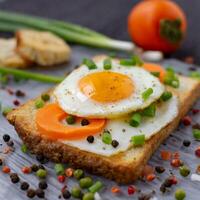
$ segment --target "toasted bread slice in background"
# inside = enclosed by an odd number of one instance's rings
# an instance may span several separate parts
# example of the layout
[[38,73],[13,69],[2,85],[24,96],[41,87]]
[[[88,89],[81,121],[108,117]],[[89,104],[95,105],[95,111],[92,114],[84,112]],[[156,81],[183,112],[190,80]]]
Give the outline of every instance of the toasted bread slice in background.
[[[108,157],[99,155],[82,150],[78,148],[67,145],[60,142],[47,139],[42,137],[37,130],[35,120],[35,115],[37,111],[35,107],[35,100],[31,100],[17,109],[8,114],[7,117],[8,121],[14,126],[20,137],[33,153],[42,154],[52,160],[52,161],[59,162],[69,163],[76,168],[82,168],[87,170],[92,173],[106,177],[106,178],[114,180],[120,183],[129,183],[137,179],[140,177],[147,162],[153,153],[158,147],[170,134],[178,125],[181,119],[188,111],[192,105],[198,98],[200,95],[200,82],[191,78],[180,76],[180,88],[176,89],[167,88],[175,93],[179,96],[180,101],[179,114],[173,121],[152,137],[141,147],[135,147],[119,154]],[[96,61],[105,58],[101,56],[94,59]],[[49,92],[50,96],[51,92]]]
[[64,40],[63,40],[57,36],[49,32],[43,32],[31,30],[21,30],[16,32],[17,44],[17,52],[23,57],[42,66],[49,66],[63,63],[68,61],[70,57],[71,51],[71,50],[68,44],[66,44]]
[[30,66],[31,64],[31,62],[25,59],[18,54],[15,49],[16,49],[16,39],[12,38],[10,39],[0,39],[0,65],[7,67],[20,68],[26,68]]

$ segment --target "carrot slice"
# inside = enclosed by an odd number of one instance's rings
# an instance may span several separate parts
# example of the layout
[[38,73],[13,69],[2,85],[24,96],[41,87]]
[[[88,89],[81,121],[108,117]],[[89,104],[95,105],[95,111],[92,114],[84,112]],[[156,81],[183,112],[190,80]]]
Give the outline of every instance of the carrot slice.
[[143,66],[144,69],[151,72],[159,72],[159,78],[162,83],[164,80],[165,73],[166,73],[164,68],[157,64],[151,63],[144,63]]
[[[86,137],[90,135],[93,135],[99,132],[104,128],[106,121],[105,119],[89,119],[90,124],[86,126],[82,126],[78,127],[68,126],[62,123],[61,121],[67,117],[67,113],[64,112],[56,103],[52,103],[47,105],[42,108],[40,108],[36,114],[36,122],[37,128],[40,133],[41,134],[49,138],[54,139],[55,139],[78,140]],[[76,117],[79,118],[76,120],[80,120],[83,118]]]

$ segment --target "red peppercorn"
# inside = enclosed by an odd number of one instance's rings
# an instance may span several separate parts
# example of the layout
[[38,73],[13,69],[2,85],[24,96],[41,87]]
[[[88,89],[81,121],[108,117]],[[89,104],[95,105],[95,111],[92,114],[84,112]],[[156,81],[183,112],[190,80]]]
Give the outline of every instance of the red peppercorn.
[[10,173],[11,170],[10,169],[8,166],[4,166],[2,169],[3,172],[6,173]]
[[24,174],[28,174],[31,173],[31,168],[29,167],[24,167],[21,169]]
[[200,109],[192,109],[192,113],[194,114],[198,114],[200,111]]
[[195,155],[200,158],[200,145],[195,151]]
[[128,189],[127,192],[128,190],[128,195],[133,195],[134,194],[136,190],[135,186],[130,185],[129,187],[128,185]]
[[171,164],[171,166],[175,167],[179,167],[181,164],[181,160],[179,159],[172,159]]
[[191,124],[192,120],[191,117],[187,116],[185,116],[182,120],[183,124],[186,126],[192,125]]
[[65,176],[63,175],[59,175],[57,178],[60,183],[63,183],[65,180]]
[[169,180],[172,185],[176,185],[178,182],[177,178],[175,176],[171,176],[170,178],[169,176]]
[[149,181],[149,182],[154,180],[156,176],[154,175],[156,174],[150,174],[146,176],[146,180]]
[[19,106],[20,104],[21,103],[17,100],[14,100],[13,103],[15,106]]

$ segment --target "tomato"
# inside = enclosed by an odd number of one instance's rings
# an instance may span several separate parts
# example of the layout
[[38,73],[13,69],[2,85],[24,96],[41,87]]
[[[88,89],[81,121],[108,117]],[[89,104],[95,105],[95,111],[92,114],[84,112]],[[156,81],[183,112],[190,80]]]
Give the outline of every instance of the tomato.
[[158,50],[167,53],[175,51],[180,45],[185,35],[187,27],[187,22],[186,17],[182,9],[175,3],[170,0],[145,0],[147,1],[142,1],[135,6],[131,11],[128,17],[128,31],[131,38],[136,44],[146,50]]

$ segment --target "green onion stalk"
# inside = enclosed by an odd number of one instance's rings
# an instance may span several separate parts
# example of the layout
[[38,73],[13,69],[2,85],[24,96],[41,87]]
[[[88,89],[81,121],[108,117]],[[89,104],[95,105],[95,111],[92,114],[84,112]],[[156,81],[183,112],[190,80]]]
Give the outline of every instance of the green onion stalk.
[[11,12],[0,11],[0,31],[10,32],[14,32],[18,30],[23,28],[30,29],[34,29],[38,30],[49,31],[59,36],[65,40],[69,42],[90,46],[101,48],[112,49],[117,50],[128,51],[132,51],[135,49],[135,45],[131,42],[129,42],[117,40],[112,39],[104,35],[83,27],[69,23],[55,20],[50,20],[38,17],[31,16],[13,13]]

